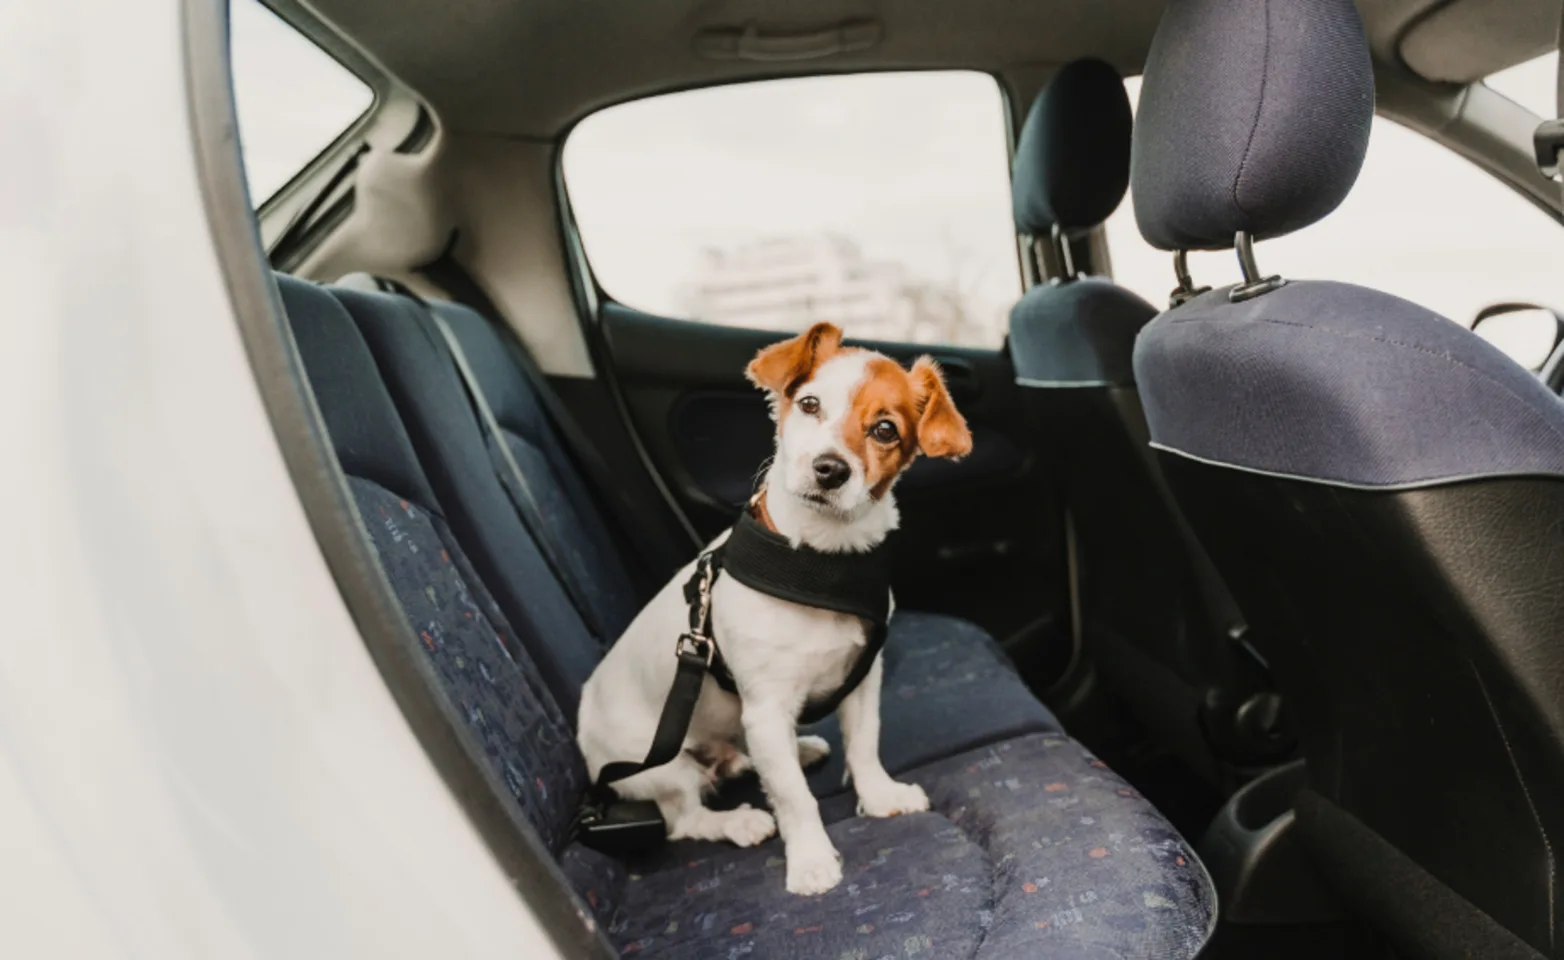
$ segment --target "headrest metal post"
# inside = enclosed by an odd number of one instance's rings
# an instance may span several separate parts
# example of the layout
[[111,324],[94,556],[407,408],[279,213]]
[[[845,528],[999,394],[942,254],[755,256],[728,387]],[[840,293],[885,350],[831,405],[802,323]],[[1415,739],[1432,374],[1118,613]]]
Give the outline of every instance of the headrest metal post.
[[1235,303],[1255,298],[1284,286],[1288,281],[1277,275],[1262,277],[1255,257],[1252,236],[1243,230],[1236,233],[1234,243],[1244,283],[1234,286],[1229,292],[1229,301]]
[[1074,263],[1069,239],[1060,225],[1056,222],[1052,227],[1050,233],[1051,240],[1060,270],[1060,275],[1054,279],[1054,283],[1066,283],[1074,281],[1078,278]]
[[1178,285],[1171,293],[1169,303],[1170,309],[1177,307],[1202,294],[1208,292],[1211,288],[1207,286],[1196,288],[1188,267],[1187,256],[1187,251],[1181,249],[1174,252],[1174,270]]

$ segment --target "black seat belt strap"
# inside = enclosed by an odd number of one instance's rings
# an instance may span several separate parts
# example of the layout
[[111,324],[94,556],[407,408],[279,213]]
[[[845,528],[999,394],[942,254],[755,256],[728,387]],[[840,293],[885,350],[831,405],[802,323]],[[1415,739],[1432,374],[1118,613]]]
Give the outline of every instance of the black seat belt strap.
[[610,788],[612,784],[674,760],[681,752],[708,672],[717,650],[711,635],[711,589],[715,580],[717,564],[710,552],[701,556],[684,592],[691,598],[689,630],[679,636],[676,646],[677,669],[648,751],[643,761],[614,761],[603,765],[575,822],[576,833],[583,844],[606,853],[622,854],[651,847],[666,838],[666,827],[654,802],[619,800]]
[[594,789],[600,790],[610,784],[671,761],[680,751],[698,700],[702,682],[710,669],[716,649],[710,628],[711,590],[716,574],[712,556],[709,552],[699,559],[686,591],[695,598],[690,605],[690,628],[677,639],[676,652],[678,664],[674,681],[660,717],[650,748],[644,760],[637,762],[622,761],[606,764],[599,773]]
[[573,568],[569,567],[558,554],[553,533],[546,525],[541,510],[524,473],[515,459],[457,337],[436,309],[425,304],[425,309],[450,350],[472,407],[478,419],[493,466],[501,485],[554,577],[560,584],[587,629],[601,645],[616,639],[607,636]]

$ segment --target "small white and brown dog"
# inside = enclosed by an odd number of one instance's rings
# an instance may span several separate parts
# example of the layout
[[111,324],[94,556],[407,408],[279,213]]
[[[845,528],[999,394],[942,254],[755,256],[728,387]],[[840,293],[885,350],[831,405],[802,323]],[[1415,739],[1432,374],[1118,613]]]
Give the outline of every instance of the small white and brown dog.
[[[612,785],[621,798],[655,801],[673,839],[727,840],[743,847],[758,844],[780,829],[786,852],[786,888],[794,894],[821,894],[840,882],[842,869],[802,770],[830,752],[824,739],[797,735],[796,722],[806,701],[838,690],[866,642],[866,624],[858,617],[800,605],[758,592],[730,577],[719,577],[712,590],[712,633],[740,693],[732,696],[707,675],[681,753],[675,760]],[[769,395],[777,432],[775,454],[754,507],[758,519],[793,543],[828,553],[873,550],[899,523],[892,485],[919,454],[959,459],[972,449],[969,428],[955,407],[936,364],[924,356],[908,370],[877,352],[842,346],[842,330],[821,322],[801,335],[761,351],[747,367],[748,378]],[[674,644],[689,622],[682,589],[694,565],[680,572],[641,612],[596,669],[582,691],[578,739],[594,780],[605,763],[645,757],[674,679]],[[920,786],[893,781],[879,760],[881,658],[877,658],[866,678],[839,706],[846,764],[862,815],[882,817],[928,809],[928,799]],[[719,780],[745,772],[753,766],[776,814],[748,807],[717,812],[704,807],[701,796]]]

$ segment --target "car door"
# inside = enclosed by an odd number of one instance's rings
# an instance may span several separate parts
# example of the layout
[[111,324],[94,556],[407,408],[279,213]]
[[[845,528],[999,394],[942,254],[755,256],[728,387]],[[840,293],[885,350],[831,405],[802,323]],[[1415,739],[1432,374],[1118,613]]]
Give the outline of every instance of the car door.
[[775,437],[764,398],[743,376],[744,367],[760,349],[821,319],[843,326],[849,341],[869,345],[907,364],[926,353],[941,363],[954,399],[974,432],[974,453],[960,462],[918,460],[895,489],[903,519],[896,552],[896,588],[900,606],[963,615],[987,627],[1041,677],[1067,633],[1062,526],[1044,451],[1037,450],[1002,343],[1008,308],[1022,290],[1010,211],[1006,112],[999,85],[984,73],[946,72],[825,77],[768,81],[678,93],[610,108],[578,125],[563,150],[563,180],[600,298],[589,330],[629,428],[678,505],[704,538],[730,524],[754,489]]

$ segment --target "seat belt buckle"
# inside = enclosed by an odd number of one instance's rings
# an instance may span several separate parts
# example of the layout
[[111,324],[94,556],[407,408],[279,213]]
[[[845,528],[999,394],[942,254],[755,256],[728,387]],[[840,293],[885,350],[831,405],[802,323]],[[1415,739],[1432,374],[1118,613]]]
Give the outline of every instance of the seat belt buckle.
[[1543,122],[1533,134],[1535,157],[1539,169],[1544,176],[1550,179],[1558,179],[1560,172],[1559,154],[1564,151],[1564,119],[1551,119]]
[[668,829],[654,801],[617,800],[587,801],[576,820],[577,838],[583,845],[599,852],[618,858],[652,850],[666,842]]

